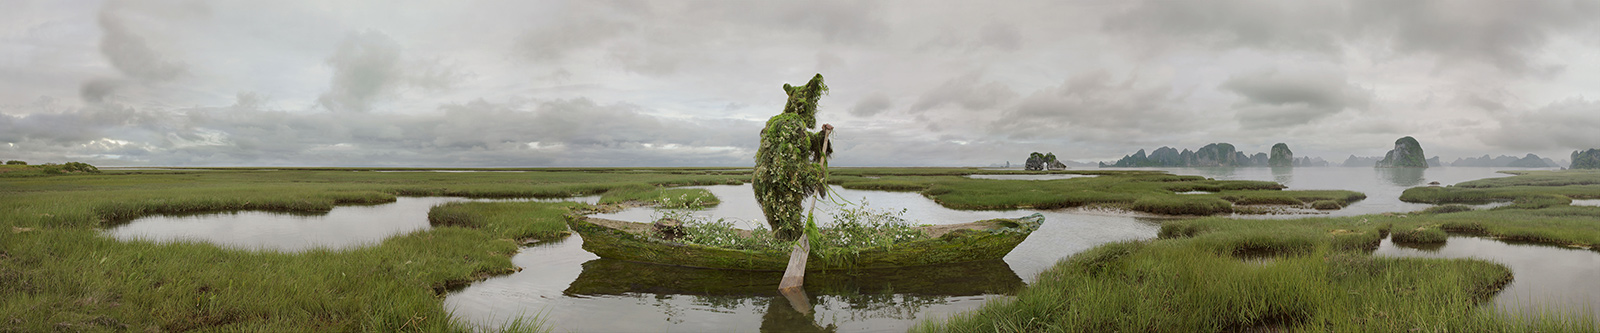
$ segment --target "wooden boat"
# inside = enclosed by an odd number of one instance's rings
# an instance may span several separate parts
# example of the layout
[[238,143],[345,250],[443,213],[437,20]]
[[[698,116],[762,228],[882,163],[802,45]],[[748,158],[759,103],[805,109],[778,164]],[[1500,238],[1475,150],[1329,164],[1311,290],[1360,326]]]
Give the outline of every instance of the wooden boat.
[[[884,246],[862,249],[850,255],[827,258],[812,256],[807,263],[807,271],[855,270],[949,264],[1001,259],[1042,224],[1044,217],[1037,213],[1026,217],[993,219],[953,225],[921,226],[927,237]],[[654,229],[651,224],[604,219],[574,214],[566,217],[569,227],[583,238],[583,249],[601,257],[627,261],[702,268],[768,271],[783,271],[788,263],[789,249],[753,250],[722,248],[676,242],[650,236]]]

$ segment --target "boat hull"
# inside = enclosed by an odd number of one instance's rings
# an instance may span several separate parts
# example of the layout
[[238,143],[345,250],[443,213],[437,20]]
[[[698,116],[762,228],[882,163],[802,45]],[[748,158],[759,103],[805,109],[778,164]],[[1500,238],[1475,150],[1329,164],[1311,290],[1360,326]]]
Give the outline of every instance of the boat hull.
[[[1042,223],[1043,215],[1036,215],[1015,219],[995,219],[969,223],[970,228],[946,230],[928,238],[882,247],[867,248],[852,254],[823,258],[813,255],[807,263],[807,271],[853,270],[936,265],[1001,259],[1031,234]],[[604,258],[647,263],[689,267],[765,271],[782,271],[788,266],[788,250],[741,250],[680,243],[658,239],[595,223],[591,217],[570,214],[567,218],[568,226],[583,238],[583,249]],[[605,220],[613,226],[620,221]],[[645,226],[649,224],[621,222]]]

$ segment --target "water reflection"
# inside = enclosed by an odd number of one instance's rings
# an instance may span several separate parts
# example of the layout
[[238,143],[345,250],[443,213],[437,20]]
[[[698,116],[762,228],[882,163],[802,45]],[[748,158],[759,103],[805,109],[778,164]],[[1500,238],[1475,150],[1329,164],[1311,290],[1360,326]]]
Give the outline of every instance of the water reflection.
[[[954,296],[976,296],[1012,293],[1023,286],[1022,280],[1001,260],[951,265],[845,272],[813,272],[807,274],[803,304],[818,304],[799,311],[777,291],[782,272],[763,272],[701,269],[638,263],[607,259],[596,259],[584,263],[580,274],[562,293],[567,296],[582,297],[609,296],[659,298],[669,297],[697,305],[707,310],[730,312],[764,306],[760,330],[765,331],[821,331],[839,327],[841,318],[851,322],[872,318],[902,320],[912,320],[928,306],[949,303]],[[668,322],[680,322],[669,313]]]
[[1271,167],[1270,169],[1274,181],[1281,184],[1286,184],[1293,183],[1295,167]]
[[1408,187],[1413,187],[1423,184],[1426,172],[1429,168],[1375,168],[1379,178],[1386,181],[1393,186]]
[[1594,281],[1600,281],[1600,252],[1545,245],[1515,244],[1489,239],[1470,237],[1450,237],[1444,245],[1429,249],[1415,249],[1399,247],[1388,239],[1383,239],[1374,255],[1400,257],[1449,258],[1479,258],[1499,263],[1512,269],[1514,280],[1495,296],[1492,302],[1495,309],[1501,313],[1535,315],[1552,310],[1565,311],[1600,319],[1600,284]]
[[441,203],[461,201],[573,201],[593,203],[598,201],[598,196],[554,199],[473,199],[449,197],[398,197],[395,202],[375,205],[350,205],[338,206],[326,213],[246,211],[218,213],[161,215],[140,218],[105,229],[104,234],[120,240],[145,240],[158,242],[191,241],[207,242],[230,248],[295,252],[316,248],[341,249],[376,243],[391,236],[430,228],[426,213],[433,207]]
[[776,289],[781,273],[698,269],[601,259],[581,249],[582,238],[571,237],[525,248],[511,260],[523,271],[478,282],[446,296],[445,306],[455,317],[491,330],[517,317],[539,315],[560,330],[583,331],[812,331],[903,331],[924,317],[945,316],[973,308],[1022,286],[1022,281],[1004,262],[994,261],[953,266],[938,266],[920,269],[873,270],[851,273],[808,273],[805,290],[811,313],[798,312]]

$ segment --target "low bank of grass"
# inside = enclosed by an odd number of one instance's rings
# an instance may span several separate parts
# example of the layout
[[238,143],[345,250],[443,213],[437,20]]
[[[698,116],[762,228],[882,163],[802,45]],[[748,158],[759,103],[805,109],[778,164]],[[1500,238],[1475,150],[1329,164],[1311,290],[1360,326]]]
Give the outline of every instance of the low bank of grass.
[[[1520,203],[1481,211],[1462,205],[1442,206],[1411,213],[1288,220],[1231,219],[1214,217],[1164,222],[1157,240],[1106,244],[1058,262],[1015,299],[991,302],[978,310],[924,322],[915,331],[1008,332],[1219,331],[1600,331],[1600,322],[1576,309],[1549,309],[1543,313],[1509,317],[1478,306],[1512,278],[1505,266],[1478,260],[1374,257],[1368,254],[1391,230],[1396,243],[1433,244],[1445,241],[1445,231],[1548,244],[1600,249],[1600,208],[1550,204],[1548,196],[1595,196],[1600,192],[1584,192],[1567,185],[1538,186],[1521,196],[1508,197]],[[1497,182],[1512,187],[1525,187],[1519,176]],[[1568,184],[1542,176],[1528,182]]]
[[[438,209],[433,229],[394,236],[373,245],[343,250],[312,250],[295,253],[230,249],[199,242],[159,243],[115,240],[100,234],[104,226],[148,215],[257,210],[320,215],[338,205],[391,203],[397,195],[448,195],[490,197],[538,197],[600,194],[614,189],[682,185],[738,183],[749,176],[652,171],[591,173],[547,171],[478,173],[378,172],[339,170],[299,171],[207,171],[109,170],[102,173],[0,179],[0,331],[85,331],[108,330],[161,331],[198,330],[291,331],[466,331],[470,325],[452,320],[440,302],[447,288],[516,269],[509,260],[522,238],[555,236],[565,229],[561,215],[577,204],[521,202],[451,205]],[[540,323],[526,321],[508,327],[527,329]]]
[[[1199,238],[1148,242],[1130,242],[1105,245],[1071,257],[1041,275],[1038,280],[1013,300],[990,303],[975,311],[924,323],[913,331],[1003,332],[1115,332],[1176,331],[1191,332],[1240,331],[1519,331],[1530,328],[1506,321],[1476,306],[1511,278],[1507,268],[1486,261],[1391,258],[1374,257],[1359,253],[1335,250],[1323,243],[1302,254],[1274,256],[1270,261],[1249,261],[1207,250]],[[1535,322],[1534,329],[1565,331],[1588,326],[1557,321]]]
[[[1037,181],[974,179],[959,175],[926,176],[899,174],[858,175],[839,172],[830,181],[845,188],[869,190],[917,191],[946,207],[957,209],[1014,209],[1021,208],[1052,209],[1094,205],[1111,206],[1149,213],[1173,215],[1209,215],[1235,212],[1233,205],[1280,205],[1310,208],[1312,202],[1329,201],[1343,206],[1366,198],[1362,193],[1339,190],[1303,191],[1283,191],[1280,184],[1264,181],[1220,181],[1197,176],[1177,176],[1158,171],[1070,171],[1054,173],[1096,175],[1092,177]],[[1194,191],[1213,192],[1201,194],[1176,194]]]
[[1534,206],[1567,205],[1571,199],[1600,199],[1600,171],[1592,170],[1562,170],[1560,171],[1527,171],[1509,172],[1517,175],[1512,177],[1489,178],[1465,182],[1446,187],[1417,187],[1406,190],[1399,199],[1410,202],[1440,204],[1455,203],[1483,203],[1501,201],[1515,201],[1519,199],[1525,202],[1516,202],[1524,208],[1539,208]]
[[599,204],[615,204],[632,201],[652,203],[655,207],[672,209],[685,208],[699,208],[710,207],[720,204],[720,200],[705,189],[694,189],[666,188],[650,186],[632,186],[607,191],[599,200]]

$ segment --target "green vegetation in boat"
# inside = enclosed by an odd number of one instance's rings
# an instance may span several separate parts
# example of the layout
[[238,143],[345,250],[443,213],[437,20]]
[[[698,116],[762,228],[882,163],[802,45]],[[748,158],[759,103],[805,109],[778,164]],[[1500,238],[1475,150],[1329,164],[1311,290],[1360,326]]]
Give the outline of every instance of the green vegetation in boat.
[[[809,258],[807,271],[851,270],[936,265],[1001,259],[1042,224],[1044,217],[1039,213],[1027,217],[992,219],[961,224],[918,226],[892,236],[878,232],[898,229],[884,226],[857,228],[857,223],[846,223],[818,230],[824,237],[816,242],[825,245],[812,250],[819,255]],[[777,241],[764,229],[748,231],[734,229],[733,235],[721,235],[723,246],[699,244],[693,241],[694,235],[672,237],[656,224],[612,220],[569,214],[566,219],[570,228],[584,238],[583,248],[603,258],[689,267],[769,271],[782,271],[786,267],[792,242]],[[878,233],[879,241],[862,241],[873,237],[862,232]],[[686,229],[695,229],[693,222]]]

